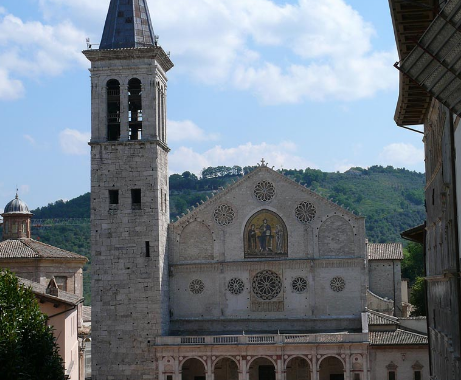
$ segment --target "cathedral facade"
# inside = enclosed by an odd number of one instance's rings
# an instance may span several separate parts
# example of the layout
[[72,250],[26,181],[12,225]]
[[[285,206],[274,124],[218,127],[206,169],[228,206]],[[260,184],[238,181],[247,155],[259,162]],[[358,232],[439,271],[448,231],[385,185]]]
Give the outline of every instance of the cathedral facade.
[[[92,326],[92,376],[93,380],[126,379],[196,380],[350,380],[411,378],[417,380],[427,373],[427,336],[407,327],[401,319],[382,313],[370,314],[367,310],[369,267],[364,218],[353,214],[269,168],[264,161],[252,172],[173,223],[169,220],[168,156],[166,117],[167,73],[173,66],[168,54],[158,45],[145,0],[111,0],[100,48],[83,52],[91,62],[92,125],[91,130]],[[391,301],[373,293],[374,298],[388,306]]]

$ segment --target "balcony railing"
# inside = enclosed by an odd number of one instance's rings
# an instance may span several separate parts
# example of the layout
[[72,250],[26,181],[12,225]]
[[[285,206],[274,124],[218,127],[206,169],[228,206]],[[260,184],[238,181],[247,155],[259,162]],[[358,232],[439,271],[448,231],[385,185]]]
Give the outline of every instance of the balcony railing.
[[159,346],[184,345],[228,345],[243,344],[252,345],[283,344],[342,343],[359,343],[368,341],[368,333],[324,333],[322,334],[284,334],[262,335],[233,335],[211,336],[162,336],[156,338],[155,344]]

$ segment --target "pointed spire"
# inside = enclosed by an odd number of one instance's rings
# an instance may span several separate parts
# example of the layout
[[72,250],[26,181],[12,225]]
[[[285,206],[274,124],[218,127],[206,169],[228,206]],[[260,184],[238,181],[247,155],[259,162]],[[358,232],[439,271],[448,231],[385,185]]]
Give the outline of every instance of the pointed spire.
[[100,49],[132,48],[154,46],[156,45],[156,39],[150,18],[147,2],[147,0],[111,0],[100,45]]

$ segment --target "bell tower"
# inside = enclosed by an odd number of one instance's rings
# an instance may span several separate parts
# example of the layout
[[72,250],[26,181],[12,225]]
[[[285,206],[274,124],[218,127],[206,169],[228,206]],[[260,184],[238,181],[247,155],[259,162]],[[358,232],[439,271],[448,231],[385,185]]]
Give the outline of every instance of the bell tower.
[[111,0],[99,49],[88,49],[82,53],[91,61],[91,211],[92,293],[92,374],[93,380],[112,379],[153,379],[155,371],[154,360],[155,336],[168,334],[169,324],[168,283],[168,267],[166,251],[167,227],[169,222],[168,149],[166,135],[166,72],[174,66],[169,57],[158,44],[152,26],[146,0]]

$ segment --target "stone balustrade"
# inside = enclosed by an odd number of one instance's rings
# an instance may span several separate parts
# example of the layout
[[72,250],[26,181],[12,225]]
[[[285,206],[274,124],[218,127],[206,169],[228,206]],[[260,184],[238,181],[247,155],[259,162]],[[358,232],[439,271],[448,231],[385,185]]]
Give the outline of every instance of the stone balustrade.
[[182,336],[164,336],[156,337],[155,345],[160,346],[189,345],[227,345],[244,344],[253,345],[258,344],[262,345],[273,344],[307,344],[330,343],[360,343],[368,341],[368,333],[325,333],[323,334],[275,334],[253,335],[238,335]]

